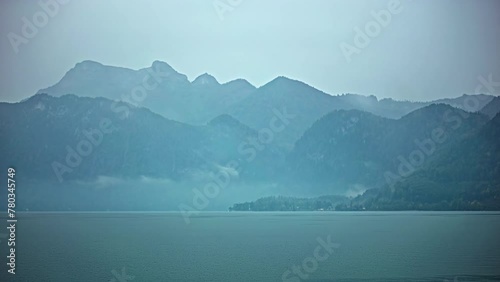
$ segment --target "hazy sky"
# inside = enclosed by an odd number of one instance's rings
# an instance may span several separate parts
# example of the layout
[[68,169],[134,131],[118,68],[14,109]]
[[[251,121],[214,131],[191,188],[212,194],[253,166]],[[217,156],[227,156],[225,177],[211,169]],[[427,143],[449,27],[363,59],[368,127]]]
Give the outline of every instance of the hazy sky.
[[[1,0],[0,5],[1,101],[17,101],[34,94],[37,90],[54,84],[79,61],[90,59],[106,64],[138,69],[149,66],[155,59],[167,62],[178,71],[187,75],[190,80],[206,71],[222,82],[242,77],[259,87],[277,76],[282,75],[303,81],[330,94],[355,93],[400,99],[421,100],[458,96],[464,93],[473,93],[478,83],[478,76],[492,74],[495,81],[500,81],[500,1],[444,1],[401,1],[400,13],[393,13],[389,23],[377,30],[377,25],[367,24],[374,19],[372,12],[387,10],[390,0],[365,1],[303,0],[180,0],[170,1],[66,0],[44,25],[43,10],[37,1]],[[369,44],[360,48],[347,61],[340,47],[342,41],[354,47],[355,27],[365,30],[366,25],[373,28]],[[41,26],[35,34],[19,45],[16,54],[9,39],[9,32],[22,36],[23,16],[33,23],[33,15]],[[220,18],[213,3],[236,4]]]

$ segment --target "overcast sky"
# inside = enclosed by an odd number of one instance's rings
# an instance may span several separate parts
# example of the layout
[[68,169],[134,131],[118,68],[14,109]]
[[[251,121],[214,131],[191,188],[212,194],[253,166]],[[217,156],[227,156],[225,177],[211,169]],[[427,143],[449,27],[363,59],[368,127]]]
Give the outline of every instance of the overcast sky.
[[[1,101],[18,101],[33,94],[39,89],[55,84],[75,64],[84,60],[94,60],[105,64],[137,69],[149,66],[155,60],[165,61],[191,80],[206,71],[223,83],[236,78],[244,78],[258,87],[281,75],[300,80],[330,94],[354,93],[399,99],[422,100],[459,96],[465,93],[474,93],[480,75],[485,76],[492,74],[495,81],[500,81],[500,1],[444,1],[401,1],[401,7],[392,10],[390,23],[384,25],[369,23],[374,20],[373,12],[388,10],[389,0],[372,1],[296,0],[198,0],[148,1],[89,0],[83,1],[69,0],[43,25],[43,10],[37,1],[1,0],[0,5]],[[41,27],[33,36],[20,43],[24,16],[32,23],[35,14]],[[366,27],[373,28],[368,46],[354,45],[355,26],[364,31]],[[232,10],[215,10],[214,3],[234,3]],[[340,46],[358,48],[347,60]],[[17,35],[17,54],[8,33]]]

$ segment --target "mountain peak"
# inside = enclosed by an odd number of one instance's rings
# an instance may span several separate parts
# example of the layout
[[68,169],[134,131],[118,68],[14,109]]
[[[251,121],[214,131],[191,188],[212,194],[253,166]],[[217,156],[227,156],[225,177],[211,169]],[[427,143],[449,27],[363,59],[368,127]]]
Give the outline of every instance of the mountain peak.
[[224,83],[227,84],[243,85],[248,86],[254,88],[255,88],[255,86],[251,84],[251,83],[244,79],[240,78],[236,79],[235,79],[231,81]]
[[429,118],[433,118],[437,120],[442,117],[445,112],[449,111],[453,113],[465,112],[462,110],[454,107],[448,104],[442,103],[432,103],[432,104],[419,108],[407,114],[400,118],[400,120],[418,119],[424,116]]
[[246,134],[256,134],[256,132],[251,128],[245,124],[239,121],[239,120],[228,114],[222,114],[214,118],[207,123],[208,126],[213,128],[237,130]]
[[152,63],[151,68],[155,71],[159,71],[172,74],[179,74],[176,70],[167,63],[163,61],[156,60]]
[[237,122],[239,121],[232,116],[227,114],[223,114],[218,116],[217,116],[208,122],[208,124],[213,125],[223,123],[232,123]]
[[156,60],[152,63],[151,67],[154,68],[173,69],[169,64],[163,61],[157,60]]
[[29,102],[33,102],[44,101],[51,98],[51,96],[46,93],[38,93],[22,100],[21,103]]
[[294,88],[299,87],[309,87],[314,88],[301,81],[293,79],[283,76],[279,76],[261,87],[277,86],[284,87],[290,87]]
[[204,73],[196,78],[192,83],[194,85],[220,85],[218,81],[211,75],[207,73]]
[[166,62],[155,60],[149,69],[156,73],[161,73],[162,76],[170,76],[169,80],[170,82],[175,81],[180,82],[184,84],[189,82],[186,75],[182,74],[178,72]]
[[321,95],[325,97],[331,97],[331,96],[322,91],[315,88],[301,81],[293,79],[284,76],[280,76],[258,88],[264,91],[270,91],[273,93],[293,93],[296,95],[303,95],[308,92],[311,95]]
[[268,83],[276,83],[293,82],[299,82],[296,80],[294,80],[284,76],[279,76],[277,77],[270,82]]
[[76,69],[91,70],[97,69],[103,67],[103,64],[100,63],[95,61],[89,60],[84,60],[84,61],[77,63],[74,68]]
[[223,114],[214,118],[208,122],[208,125],[213,126],[223,125],[236,126],[240,126],[241,124],[242,123],[232,116],[228,114]]

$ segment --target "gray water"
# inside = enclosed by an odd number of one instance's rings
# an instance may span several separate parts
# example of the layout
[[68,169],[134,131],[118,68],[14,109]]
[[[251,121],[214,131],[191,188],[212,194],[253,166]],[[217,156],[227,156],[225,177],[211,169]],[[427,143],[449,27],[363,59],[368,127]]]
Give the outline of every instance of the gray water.
[[[191,223],[187,225],[179,213],[26,213],[18,215],[17,232],[16,275],[9,275],[3,267],[0,281],[52,281],[56,282],[101,281],[333,281],[500,281],[500,213],[430,212],[393,212],[299,213],[275,212],[271,213],[207,212],[191,218]],[[6,262],[7,247],[4,239],[0,244],[1,256]],[[321,246],[320,240],[338,245],[328,249]],[[293,273],[293,265],[300,266],[299,275]],[[283,275],[289,269],[289,274]]]

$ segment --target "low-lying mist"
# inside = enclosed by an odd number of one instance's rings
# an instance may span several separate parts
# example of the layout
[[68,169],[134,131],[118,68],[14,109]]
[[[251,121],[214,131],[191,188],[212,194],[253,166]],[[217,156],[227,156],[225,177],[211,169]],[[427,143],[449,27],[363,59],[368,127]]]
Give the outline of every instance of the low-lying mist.
[[144,177],[135,179],[128,179],[102,176],[92,181],[67,181],[60,183],[38,181],[19,181],[17,192],[17,210],[22,211],[179,211],[185,209],[199,211],[226,211],[235,203],[253,201],[262,197],[281,195],[296,197],[309,197],[320,196],[316,194],[292,189],[273,183],[247,183],[237,180],[233,180],[223,188],[207,180],[187,181],[178,182],[168,179],[160,179]]

